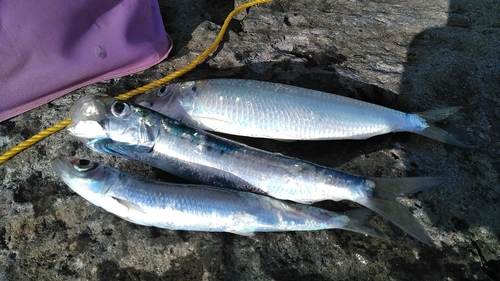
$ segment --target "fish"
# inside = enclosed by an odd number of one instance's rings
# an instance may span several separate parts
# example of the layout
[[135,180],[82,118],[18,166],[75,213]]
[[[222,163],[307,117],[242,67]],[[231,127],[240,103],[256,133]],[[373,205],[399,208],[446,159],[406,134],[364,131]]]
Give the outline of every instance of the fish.
[[382,238],[389,238],[368,224],[367,220],[371,217],[372,212],[365,208],[356,209],[342,213],[337,213],[312,206],[283,201],[262,195],[247,192],[204,185],[171,183],[159,181],[120,171],[112,167],[84,158],[59,156],[51,161],[53,169],[66,185],[89,202],[130,222],[141,225],[176,230],[215,232],[226,232],[248,236],[258,232],[306,231],[326,229],[342,229]]
[[211,131],[234,135],[289,141],[302,140],[366,139],[378,135],[394,132],[412,132],[449,144],[460,147],[470,147],[434,124],[457,112],[461,107],[451,107],[412,114],[399,111],[378,105],[338,95],[284,84],[242,79],[209,79],[176,83],[163,86],[155,91],[137,96],[134,102],[180,121],[187,125]]
[[191,181],[228,188],[238,189],[305,204],[328,200],[350,200],[375,211],[422,242],[430,244],[431,239],[420,224],[405,207],[395,199],[399,196],[424,190],[443,182],[443,178],[435,177],[394,178],[365,178],[345,173],[306,161],[262,150],[218,136],[200,129],[187,126],[174,119],[138,105],[106,96],[89,94],[77,101],[70,110],[71,123],[68,127],[68,132],[94,151],[137,160],[161,169]]

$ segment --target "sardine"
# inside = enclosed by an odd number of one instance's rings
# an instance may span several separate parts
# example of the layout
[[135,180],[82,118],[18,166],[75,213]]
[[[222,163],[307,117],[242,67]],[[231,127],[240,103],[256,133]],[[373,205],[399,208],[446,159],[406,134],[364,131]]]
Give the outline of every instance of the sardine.
[[189,125],[206,130],[235,135],[282,140],[323,140],[346,139],[363,139],[392,132],[413,132],[446,143],[461,147],[468,147],[445,131],[435,126],[434,122],[440,121],[459,110],[461,107],[452,107],[412,114],[338,95],[282,84],[250,80],[230,79],[209,79],[171,84],[162,87],[155,92],[141,95],[136,98],[135,102]]
[[94,95],[87,95],[75,103],[71,110],[72,124],[68,127],[69,133],[80,139],[89,147],[95,151],[138,160],[190,180],[206,184],[255,192],[281,199],[307,204],[325,200],[352,200],[380,214],[418,239],[426,243],[431,241],[426,232],[406,208],[394,199],[401,194],[412,193],[425,189],[440,183],[442,179],[433,177],[386,179],[370,179],[344,173],[305,161],[261,150],[211,134],[199,129],[189,127],[161,114],[126,101],[120,101],[110,97]]
[[109,166],[85,159],[70,157],[59,157],[52,160],[52,168],[70,188],[89,202],[133,223],[173,230],[182,230],[216,232],[229,232],[241,235],[251,235],[256,232],[306,231],[335,228],[348,230],[383,238],[387,237],[371,227],[366,221],[372,212],[365,208],[349,211],[344,214],[336,213],[315,207],[282,201],[265,196],[247,192],[201,185],[187,184],[176,184],[157,181],[122,172]]

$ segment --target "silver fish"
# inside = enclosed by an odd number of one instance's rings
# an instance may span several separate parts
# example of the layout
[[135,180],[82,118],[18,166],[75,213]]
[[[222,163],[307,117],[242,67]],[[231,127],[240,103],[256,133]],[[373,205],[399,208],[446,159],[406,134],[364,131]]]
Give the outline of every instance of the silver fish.
[[230,79],[209,79],[171,84],[162,87],[155,92],[141,95],[136,98],[135,102],[191,126],[195,126],[202,129],[235,135],[283,140],[323,140],[346,139],[364,139],[391,132],[411,132],[460,147],[467,146],[443,130],[435,126],[434,122],[439,121],[458,111],[461,107],[452,107],[413,114],[406,113],[381,106],[333,94],[282,84],[250,80]]
[[251,235],[256,232],[305,231],[335,228],[348,230],[378,237],[385,237],[366,223],[371,213],[368,209],[359,209],[340,214],[306,205],[282,201],[265,196],[247,192],[201,185],[165,183],[125,173],[111,167],[90,160],[71,157],[59,157],[52,160],[52,168],[71,189],[93,204],[124,219],[137,224],[175,230],[183,230],[217,232],[229,232],[241,235]]
[[431,241],[426,232],[406,208],[394,199],[401,194],[412,193],[431,187],[441,182],[440,178],[425,177],[421,178],[369,179],[347,174],[325,167],[279,154],[267,152],[196,129],[184,125],[175,120],[148,109],[106,96],[88,95],[76,102],[71,111],[72,124],[68,127],[69,133],[80,139],[89,147],[95,151],[138,160],[190,180],[210,185],[246,190],[301,203],[310,203],[325,200],[352,200],[382,215],[418,239],[426,243]]

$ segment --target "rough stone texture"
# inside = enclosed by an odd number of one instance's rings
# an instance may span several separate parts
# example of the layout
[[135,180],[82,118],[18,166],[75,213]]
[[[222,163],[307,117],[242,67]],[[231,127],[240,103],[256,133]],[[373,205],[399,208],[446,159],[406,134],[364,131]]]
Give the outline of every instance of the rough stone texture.
[[[500,187],[499,183],[500,115],[500,5],[497,0],[403,1],[388,0],[356,1],[301,0],[297,1],[280,1],[251,8],[233,22],[222,44],[211,58],[181,80],[221,77],[246,78],[291,84],[339,94],[410,112],[460,105],[464,108],[442,125],[448,130],[478,145],[478,149],[460,149],[419,136],[405,133],[390,134],[363,141],[282,142],[236,138],[251,145],[308,160],[358,175],[384,177],[423,176],[443,176],[448,180],[443,186],[401,200],[424,226],[438,246],[432,247],[419,243],[378,216],[372,223],[395,238],[387,241],[338,230],[307,232],[258,234],[250,238],[222,233],[202,233],[165,230],[131,224],[88,203],[67,188],[50,169],[49,160],[57,155],[75,155],[96,159],[127,171],[173,181],[171,176],[140,163],[94,154],[63,132],[47,138],[0,166],[0,280],[352,280],[500,280]],[[0,124],[0,152],[4,152],[20,141],[63,119],[72,104],[85,93],[100,92],[116,95],[161,77],[187,64],[210,44],[227,14],[234,6],[233,1],[205,0],[160,0],[166,28],[175,43],[171,56],[159,65],[141,73],[88,86],[34,110]],[[351,208],[354,204],[325,202],[319,206],[336,211]]]

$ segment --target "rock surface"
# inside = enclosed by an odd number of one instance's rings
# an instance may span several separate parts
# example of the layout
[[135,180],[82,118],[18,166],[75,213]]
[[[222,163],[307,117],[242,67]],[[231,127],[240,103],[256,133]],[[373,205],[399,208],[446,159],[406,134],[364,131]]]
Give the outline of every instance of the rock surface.
[[[250,145],[304,159],[350,173],[375,177],[441,176],[447,178],[446,185],[402,199],[434,240],[436,247],[423,245],[379,217],[373,218],[378,227],[395,238],[383,240],[340,230],[286,233],[261,233],[251,237],[242,237],[231,234],[174,231],[134,225],[88,203],[66,187],[50,168],[49,160],[58,155],[75,155],[98,160],[126,171],[167,180],[174,178],[140,163],[94,154],[63,131],[40,142],[0,166],[0,280],[346,280],[500,280],[500,183],[500,6],[497,0],[477,0],[395,1],[391,0],[349,1],[302,0],[298,1],[278,1],[251,8],[232,22],[223,42],[210,58],[179,80],[225,77],[253,79],[297,85],[347,96],[409,112],[455,106],[464,108],[442,125],[449,131],[477,145],[479,149],[460,149],[412,134],[390,134],[363,141],[282,142],[237,138]],[[5,152],[19,142],[62,120],[73,103],[84,94],[99,92],[117,95],[152,81],[183,67],[205,49],[215,37],[225,17],[234,7],[233,1],[199,0],[160,0],[165,25],[175,44],[169,59],[141,73],[88,86],[57,100],[0,124],[0,153]],[[352,208],[349,203],[324,202],[319,205],[334,211]]]

